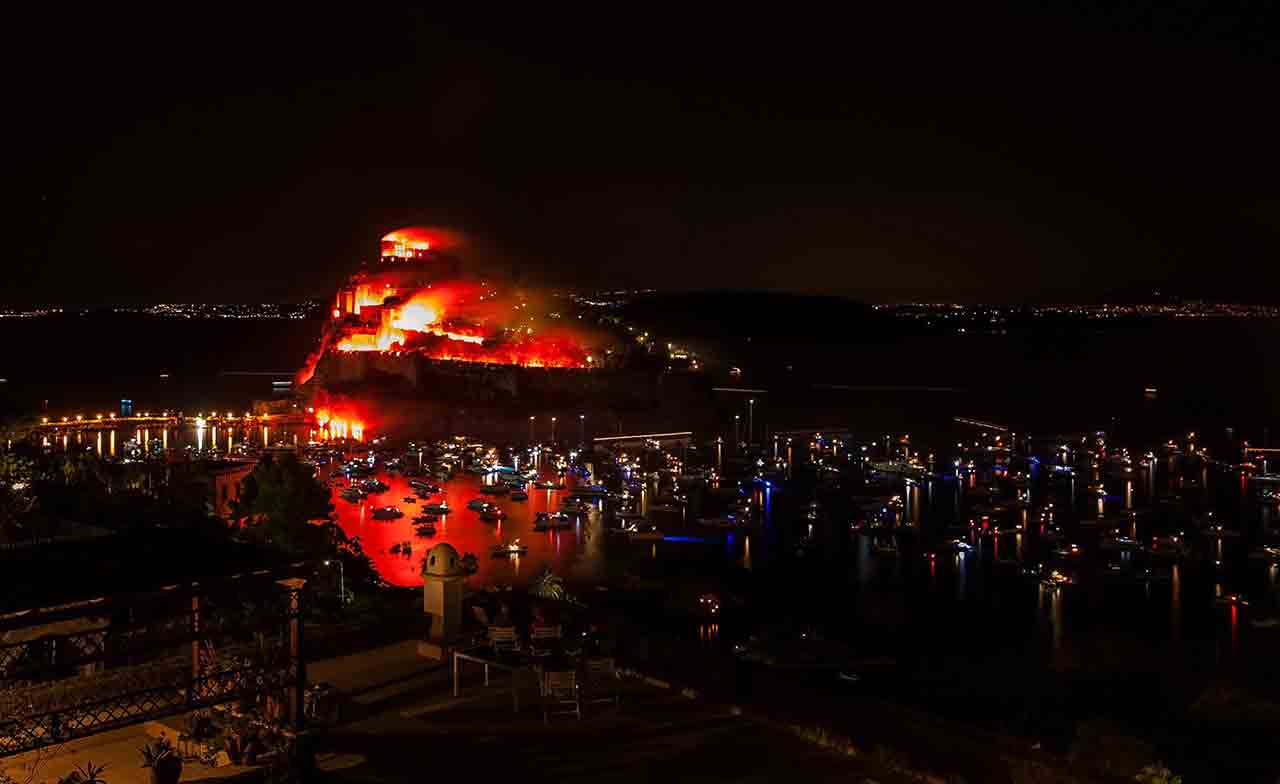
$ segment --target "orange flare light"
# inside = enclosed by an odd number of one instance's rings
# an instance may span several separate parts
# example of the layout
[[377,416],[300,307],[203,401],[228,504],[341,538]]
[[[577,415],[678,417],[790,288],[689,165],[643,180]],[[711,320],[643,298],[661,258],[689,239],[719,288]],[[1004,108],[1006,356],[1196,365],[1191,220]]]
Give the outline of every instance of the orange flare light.
[[440,314],[437,309],[424,301],[416,299],[411,301],[399,310],[398,317],[391,325],[402,330],[425,331],[427,327],[436,324],[440,318]]
[[339,413],[332,412],[327,408],[318,408],[315,412],[315,420],[318,431],[318,435],[321,440],[338,439],[350,439],[362,442],[366,425],[354,412],[343,411]]

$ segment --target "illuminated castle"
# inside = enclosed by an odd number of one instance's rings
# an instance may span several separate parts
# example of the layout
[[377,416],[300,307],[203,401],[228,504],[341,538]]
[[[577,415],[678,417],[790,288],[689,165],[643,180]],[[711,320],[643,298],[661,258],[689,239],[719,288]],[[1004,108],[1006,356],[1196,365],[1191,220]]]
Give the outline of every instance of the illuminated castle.
[[[386,234],[380,241],[380,257],[383,262],[390,262],[414,260],[427,258],[432,248],[432,242],[433,236],[430,230],[420,227],[408,227]],[[438,238],[435,244],[439,245]]]
[[[382,236],[376,258],[361,265],[339,290],[319,343],[295,378],[297,386],[318,397],[317,412],[330,393],[349,400],[464,401],[467,407],[516,400],[532,405],[585,405],[591,401],[610,400],[632,411],[651,406],[658,393],[658,377],[649,372],[623,372],[600,359],[612,353],[599,344],[603,336],[587,332],[575,320],[561,317],[562,303],[547,300],[547,295],[523,290],[501,276],[493,280],[481,280],[481,266],[458,234],[434,228],[409,227]],[[467,420],[468,429],[484,423]]]
[[380,255],[376,265],[366,265],[351,277],[336,294],[332,316],[336,322],[355,315],[361,323],[371,325],[379,323],[384,305],[393,306],[398,303],[388,301],[406,297],[415,291],[430,287],[432,283],[458,277],[462,265],[455,254],[462,242],[455,236],[446,232],[422,227],[407,227],[386,234],[380,241]]
[[[415,355],[435,360],[530,367],[590,368],[595,360],[575,332],[558,323],[550,323],[530,308],[524,294],[511,288],[501,290],[463,271],[464,244],[460,236],[444,230],[409,226],[382,236],[378,261],[362,266],[336,294],[320,354],[377,353],[391,355]],[[315,362],[310,360],[300,377],[309,378]]]

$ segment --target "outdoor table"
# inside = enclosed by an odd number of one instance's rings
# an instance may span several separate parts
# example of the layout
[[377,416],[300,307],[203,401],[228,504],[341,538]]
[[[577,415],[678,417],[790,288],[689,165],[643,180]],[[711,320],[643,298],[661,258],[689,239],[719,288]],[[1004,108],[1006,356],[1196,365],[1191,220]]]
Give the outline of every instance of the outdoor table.
[[489,658],[473,653],[455,651],[453,655],[453,694],[455,698],[460,696],[460,662],[467,661],[482,664],[484,668],[484,686],[489,686],[489,675],[491,667],[511,673],[512,677],[511,688],[514,712],[519,712],[519,704],[518,679],[519,673],[527,671],[534,672],[535,668],[528,663],[517,660],[501,661],[494,658]]

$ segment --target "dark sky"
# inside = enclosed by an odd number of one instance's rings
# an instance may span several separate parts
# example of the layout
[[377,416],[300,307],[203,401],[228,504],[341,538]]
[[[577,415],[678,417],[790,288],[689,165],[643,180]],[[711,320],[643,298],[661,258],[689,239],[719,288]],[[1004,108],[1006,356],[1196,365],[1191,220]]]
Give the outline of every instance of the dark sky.
[[757,16],[744,3],[720,13],[644,5],[516,14],[490,7],[488,18],[312,5],[271,11],[169,6],[168,12],[55,8],[8,19],[12,174],[6,179],[16,225],[4,303],[286,299],[325,294],[385,231],[410,222],[455,225],[498,249],[531,280],[584,287],[759,288],[843,294],[870,301],[921,299],[998,302],[1095,300],[1117,290],[1151,286],[1232,299],[1275,299],[1280,238],[1280,37],[1270,5],[1193,4],[1091,11],[1065,4],[952,9],[894,5],[895,11],[820,11],[776,4]]

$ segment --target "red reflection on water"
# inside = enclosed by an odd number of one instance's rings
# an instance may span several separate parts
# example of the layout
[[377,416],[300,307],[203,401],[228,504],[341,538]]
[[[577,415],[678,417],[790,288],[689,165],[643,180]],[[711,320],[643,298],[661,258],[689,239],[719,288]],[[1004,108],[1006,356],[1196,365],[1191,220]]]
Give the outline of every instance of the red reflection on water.
[[1238,653],[1239,636],[1238,617],[1238,609],[1237,605],[1233,603],[1230,608],[1230,633],[1231,651],[1233,655]]
[[[417,494],[404,476],[379,473],[377,477],[391,488],[354,505],[337,495],[341,488],[331,490],[338,523],[349,537],[360,537],[363,548],[385,580],[397,586],[421,586],[421,563],[430,547],[446,541],[463,554],[474,553],[479,561],[479,571],[473,578],[473,584],[524,584],[548,566],[563,577],[593,575],[602,562],[603,535],[598,532],[598,511],[594,510],[575,527],[551,532],[533,531],[533,520],[538,511],[556,512],[566,492],[528,487],[529,500],[516,502],[505,496],[481,496],[481,478],[471,474],[459,474],[452,480],[441,484],[443,493],[420,503],[404,503],[403,498]],[[452,511],[438,520],[434,537],[417,537],[413,518],[421,513],[422,503],[438,503],[443,497]],[[499,523],[482,522],[479,513],[466,508],[467,501],[480,496],[506,512],[508,517]],[[491,558],[492,547],[517,537],[529,549],[527,554],[518,558]],[[405,517],[387,521],[372,518],[372,509],[386,506],[400,507]],[[390,547],[407,541],[413,543],[411,557],[389,553]]]

